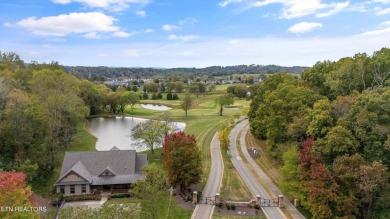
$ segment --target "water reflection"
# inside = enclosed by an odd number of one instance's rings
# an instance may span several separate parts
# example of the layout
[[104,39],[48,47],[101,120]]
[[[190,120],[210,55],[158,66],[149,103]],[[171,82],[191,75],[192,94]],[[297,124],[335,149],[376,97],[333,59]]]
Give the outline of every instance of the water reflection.
[[[134,149],[138,151],[148,150],[148,147],[143,147],[135,146],[136,141],[131,138],[131,129],[138,123],[147,120],[147,119],[138,118],[134,117],[116,116],[117,117],[101,117],[93,118],[89,119],[89,123],[87,126],[87,128],[91,134],[98,138],[96,145],[96,150],[100,151],[109,150],[114,146],[122,150]],[[185,126],[185,123],[175,123],[176,127],[181,130],[184,130]]]

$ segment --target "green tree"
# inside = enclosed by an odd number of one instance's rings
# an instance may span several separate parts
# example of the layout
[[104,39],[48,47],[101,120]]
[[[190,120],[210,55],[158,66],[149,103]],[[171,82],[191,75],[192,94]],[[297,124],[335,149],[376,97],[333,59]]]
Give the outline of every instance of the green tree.
[[144,92],[142,97],[144,98],[142,99],[148,99],[149,97],[147,93],[145,92]]
[[165,124],[155,120],[146,120],[148,121],[141,122],[137,124],[133,127],[131,131],[131,135],[133,138],[137,140],[141,140],[141,143],[137,145],[141,147],[145,145],[146,145],[148,149],[150,149],[153,155],[154,153],[154,149],[156,145],[161,144],[164,136]]
[[92,115],[96,115],[101,107],[102,103],[102,98],[94,83],[91,82],[86,80],[82,80],[80,84],[80,95],[86,105],[89,106],[89,114]]
[[175,187],[179,185],[181,189],[184,189],[191,185],[199,182],[201,178],[202,170],[201,155],[195,139],[195,135],[187,135],[183,132],[179,131],[181,132],[172,133],[167,136],[164,140],[163,151],[163,163],[164,171],[166,171],[169,183],[171,185]]
[[321,155],[321,157],[325,160],[327,164],[332,164],[336,157],[342,155],[348,154],[351,155],[358,151],[359,144],[355,138],[350,131],[341,126],[335,126],[330,130],[324,138],[316,140],[313,146],[313,150],[317,153]]
[[140,103],[140,100],[138,94],[134,92],[130,92],[130,93],[128,98],[131,109],[134,110],[135,106],[135,105]]
[[333,126],[332,107],[330,101],[327,99],[317,101],[314,105],[313,108],[310,113],[310,122],[308,127],[307,130],[308,135],[311,135],[320,138],[324,137],[331,128]]
[[145,166],[142,171],[143,175],[143,179],[138,179],[134,185],[134,187],[130,191],[131,195],[132,194],[136,197],[143,200],[142,202],[143,214],[141,214],[149,218],[153,219],[158,218],[159,213],[158,208],[159,202],[164,202],[168,194],[168,188],[164,174],[161,168],[160,168],[155,164],[150,164]]
[[189,92],[187,92],[186,91],[185,96],[182,103],[181,102],[181,107],[185,112],[185,116],[187,116],[187,113],[190,108],[191,110],[192,104],[192,100]]
[[215,103],[218,107],[219,105],[219,115],[222,116],[223,111],[223,107],[231,105],[235,104],[234,103],[234,95],[229,93],[224,95],[219,96],[215,99]]

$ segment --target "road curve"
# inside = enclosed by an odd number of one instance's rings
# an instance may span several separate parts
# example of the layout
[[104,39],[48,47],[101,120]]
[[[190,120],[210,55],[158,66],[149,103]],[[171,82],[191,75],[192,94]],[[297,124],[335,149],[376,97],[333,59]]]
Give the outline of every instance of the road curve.
[[[265,199],[271,199],[267,192],[265,190],[260,184],[252,173],[247,167],[239,155],[237,149],[236,141],[238,136],[239,131],[249,122],[245,120],[234,127],[229,136],[230,141],[230,145],[231,161],[243,180],[246,184],[254,196],[259,195]],[[277,207],[261,207],[266,216],[270,219],[286,219],[286,217],[281,210]]]
[[[222,158],[220,147],[220,143],[218,139],[218,133],[216,133],[213,138],[210,146],[211,154],[211,168],[207,182],[202,194],[202,196],[207,197],[215,196],[216,193],[220,192],[220,188],[222,180],[223,174],[223,167],[224,169]],[[193,212],[191,219],[205,219],[212,218],[213,210],[214,212],[215,205],[198,204]]]
[[[244,126],[241,133],[240,138],[240,143],[241,149],[246,159],[263,182],[273,194],[277,197],[280,195],[284,195],[282,193],[276,186],[272,181],[257,164],[249,154],[247,149],[246,140],[246,136],[249,129],[248,120],[245,120],[243,124]],[[286,209],[294,219],[305,219],[305,218],[294,206],[285,196],[284,198],[284,204]]]

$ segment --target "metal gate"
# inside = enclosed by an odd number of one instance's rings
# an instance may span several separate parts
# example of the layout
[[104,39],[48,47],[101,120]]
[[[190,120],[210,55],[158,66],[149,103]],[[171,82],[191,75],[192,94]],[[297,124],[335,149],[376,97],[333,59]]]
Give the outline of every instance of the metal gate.
[[198,204],[204,204],[215,205],[215,203],[216,205],[215,196],[211,197],[200,197],[198,200]]
[[279,200],[277,199],[265,199],[261,198],[259,202],[259,205],[262,207],[278,207],[279,205]]

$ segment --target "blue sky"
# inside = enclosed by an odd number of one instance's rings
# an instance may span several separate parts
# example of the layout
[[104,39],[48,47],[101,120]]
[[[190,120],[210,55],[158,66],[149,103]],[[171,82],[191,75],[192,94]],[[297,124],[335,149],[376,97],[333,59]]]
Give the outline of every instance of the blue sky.
[[369,54],[383,47],[390,47],[390,0],[33,0],[0,0],[0,50],[17,52],[25,61],[49,62],[55,60],[64,65],[143,67],[202,67],[218,65],[224,66],[246,64],[274,64],[286,66],[300,65],[311,66],[317,61],[334,60],[360,52],[365,52]]

